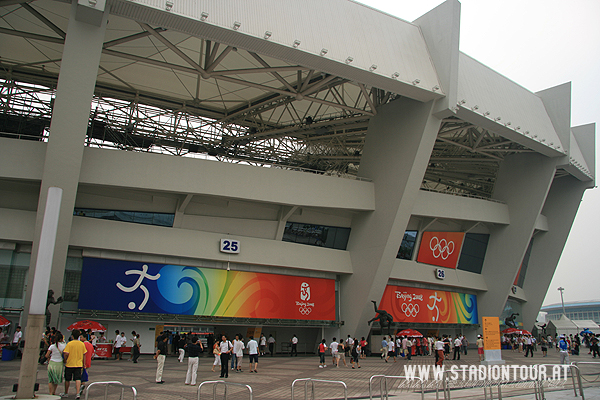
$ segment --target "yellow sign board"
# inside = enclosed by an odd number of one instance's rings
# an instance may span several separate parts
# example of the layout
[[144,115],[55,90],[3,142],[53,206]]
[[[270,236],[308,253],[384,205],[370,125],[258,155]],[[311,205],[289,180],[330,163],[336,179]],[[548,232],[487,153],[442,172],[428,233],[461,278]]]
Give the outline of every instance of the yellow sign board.
[[484,348],[486,350],[501,350],[501,342],[499,322],[499,317],[482,317]]

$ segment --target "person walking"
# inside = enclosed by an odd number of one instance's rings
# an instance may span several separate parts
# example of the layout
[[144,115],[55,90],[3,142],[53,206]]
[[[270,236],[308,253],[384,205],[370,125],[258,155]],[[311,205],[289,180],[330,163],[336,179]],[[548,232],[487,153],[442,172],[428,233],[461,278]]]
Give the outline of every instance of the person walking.
[[439,336],[437,339],[434,344],[435,351],[436,355],[436,365],[441,366],[443,365],[444,355],[444,343]]
[[164,333],[159,339],[157,345],[157,350],[155,356],[154,354],[154,359],[157,360],[156,383],[159,384],[163,384],[165,380],[162,380],[162,377],[165,361],[166,360],[168,335]]
[[47,369],[49,390],[49,395],[55,395],[58,384],[62,383],[63,379],[63,370],[64,366],[63,359],[63,352],[66,346],[64,342],[62,332],[58,332],[53,336],[51,336],[51,344],[46,353],[46,358],[49,360]]
[[527,335],[525,335],[524,340],[525,351],[525,355],[523,356],[527,357],[529,353],[530,355],[531,353],[531,357],[533,357],[533,346],[531,336]]
[[81,382],[82,382],[81,387],[79,391],[79,395],[81,396],[85,388],[85,383],[89,381],[89,374],[88,370],[91,368],[91,364],[94,353],[94,348],[90,341],[86,339],[92,335],[80,335],[79,340],[83,342],[86,348],[85,358],[84,359],[84,363]]
[[291,343],[291,349],[290,356],[296,356],[298,355],[297,350],[298,339],[295,333],[290,341]]
[[454,342],[453,360],[460,360],[460,355],[461,351],[462,341],[459,336],[460,335],[456,335]]
[[560,364],[570,364],[568,349],[568,345],[567,343],[564,335],[560,335],[558,345],[560,356]]
[[199,360],[199,354],[203,351],[203,347],[197,336],[191,336],[191,343],[185,345],[185,349],[188,353],[188,366],[186,374],[185,385],[196,386],[197,373]]
[[352,369],[359,368],[361,368],[359,362],[360,345],[359,344],[357,340],[354,340],[350,353],[352,358],[351,359]]
[[245,349],[245,345],[241,339],[241,335],[237,334],[239,335],[236,335],[236,340],[234,341],[233,348],[233,353],[232,357],[235,357],[236,363],[235,361],[236,367],[236,372],[243,372],[242,368],[243,350]]
[[268,339],[268,343],[269,351],[271,355],[271,357],[273,357],[275,349],[275,345],[276,341],[274,337],[273,337],[271,333]]
[[463,335],[461,341],[461,348],[464,352],[465,357],[467,355],[467,351],[468,345],[469,344],[467,339],[466,336]]
[[138,363],[138,359],[141,353],[140,350],[141,346],[140,341],[140,334],[136,334],[135,338],[133,339],[132,356],[133,354],[132,362],[134,363]]
[[338,343],[335,336],[329,346],[332,358],[332,365],[335,365],[335,367],[338,367],[338,360],[339,362],[338,353]]
[[325,368],[326,366],[325,360],[325,356],[327,348],[326,341],[325,339],[322,339],[321,343],[319,344],[318,349],[320,360],[319,368]]
[[260,355],[263,356],[266,354],[266,348],[267,340],[264,334],[261,334],[260,341]]
[[481,335],[478,335],[478,339],[477,339],[476,343],[478,350],[479,362],[483,361],[484,357],[484,342]]
[[72,332],[72,340],[68,343],[63,351],[63,357],[65,361],[65,392],[60,395],[62,397],[68,397],[68,393],[71,381],[75,381],[76,387],[76,399],[80,399],[80,395],[82,370],[84,366],[85,359],[85,355],[87,351],[86,347],[83,342],[79,341],[80,331],[75,328]]
[[215,373],[215,367],[217,366],[221,367],[220,352],[220,340],[216,340],[214,344],[213,345],[213,350],[214,360],[213,365],[211,371]]
[[388,355],[388,343],[386,339],[386,336],[384,336],[381,343],[381,349],[382,353],[381,358],[384,359],[385,362],[389,362],[387,361]]
[[122,356],[121,347],[125,346],[127,342],[124,331],[121,332],[116,336],[115,341],[115,359],[122,360]]
[[247,344],[248,351],[249,357],[249,362],[250,372],[253,373],[251,372],[257,373],[258,355],[258,344],[256,340],[255,341],[253,336],[249,336],[249,340]]
[[220,347],[221,371],[220,378],[228,378],[228,367],[229,357],[233,349],[233,346],[226,336],[222,335],[221,341],[219,345]]

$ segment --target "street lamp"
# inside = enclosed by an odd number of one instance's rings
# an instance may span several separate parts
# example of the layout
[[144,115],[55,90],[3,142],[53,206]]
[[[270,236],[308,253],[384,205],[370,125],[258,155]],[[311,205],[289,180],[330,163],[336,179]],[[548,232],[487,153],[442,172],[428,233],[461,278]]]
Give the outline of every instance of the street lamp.
[[566,313],[565,309],[563,295],[563,291],[566,290],[562,287],[560,287],[556,290],[560,291],[561,295],[561,300],[563,313],[565,316],[566,318]]

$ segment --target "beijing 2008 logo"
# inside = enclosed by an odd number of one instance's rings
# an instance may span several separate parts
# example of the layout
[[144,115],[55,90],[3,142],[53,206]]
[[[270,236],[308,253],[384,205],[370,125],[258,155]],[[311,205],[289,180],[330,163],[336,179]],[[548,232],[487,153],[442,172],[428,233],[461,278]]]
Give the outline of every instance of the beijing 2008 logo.
[[448,241],[445,239],[440,239],[434,235],[430,241],[430,249],[432,250],[432,254],[435,259],[440,257],[445,260],[454,252],[455,246],[454,241]]
[[314,307],[314,303],[308,303],[311,297],[311,292],[310,285],[306,282],[302,282],[300,286],[300,297],[301,301],[297,301],[295,305],[299,306],[299,311],[302,315],[306,316],[312,312],[312,307]]

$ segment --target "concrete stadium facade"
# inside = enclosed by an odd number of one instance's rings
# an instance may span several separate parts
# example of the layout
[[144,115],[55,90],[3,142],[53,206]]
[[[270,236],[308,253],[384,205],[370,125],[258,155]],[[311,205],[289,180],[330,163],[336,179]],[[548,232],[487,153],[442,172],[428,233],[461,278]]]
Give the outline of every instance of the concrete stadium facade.
[[[49,306],[51,324],[62,329],[77,319],[98,319],[112,329],[141,331],[145,350],[151,351],[155,326],[186,326],[231,333],[258,327],[282,344],[296,332],[309,352],[321,337],[368,336],[372,328],[366,324],[375,315],[372,302],[391,301],[413,290],[425,293],[424,308],[429,291],[475,297],[477,321],[395,319],[394,327],[476,335],[483,316],[501,317],[508,303],[516,304],[523,325],[533,326],[585,190],[595,185],[595,125],[570,126],[570,83],[532,93],[459,51],[460,3],[450,0],[410,23],[353,2],[340,0],[327,2],[327,11],[314,16],[310,6],[326,7],[319,1],[275,1],[269,9],[251,1],[204,1],[116,0],[68,3],[40,0],[29,3],[1,2],[3,128],[0,137],[0,262],[7,276],[1,312],[22,325],[26,325],[48,188],[60,187],[63,192],[49,288],[65,297],[65,303]],[[111,261],[188,267],[332,281],[333,317],[314,319],[251,314],[154,312],[110,307],[81,308],[81,290],[108,304],[113,300],[109,287],[97,282],[114,273]],[[447,233],[460,234],[460,242],[444,250],[458,258],[451,264],[423,262],[424,251]],[[34,92],[46,111],[26,115],[27,101],[17,102]],[[109,99],[117,99],[105,111],[101,135],[95,133],[98,111]],[[32,137],[21,130],[26,121],[45,121]],[[146,219],[167,216],[168,224],[137,223],[135,213]],[[236,241],[239,252],[223,252],[223,240]],[[88,259],[106,260],[106,267],[85,267]],[[193,117],[202,122],[180,129],[181,122]],[[122,126],[115,114],[124,108],[128,113]],[[335,246],[324,246],[333,233],[340,235]],[[467,260],[467,241],[478,256]],[[144,123],[156,125],[153,132],[141,129]],[[347,18],[328,18],[331,12]],[[383,298],[387,287],[393,297]]]

